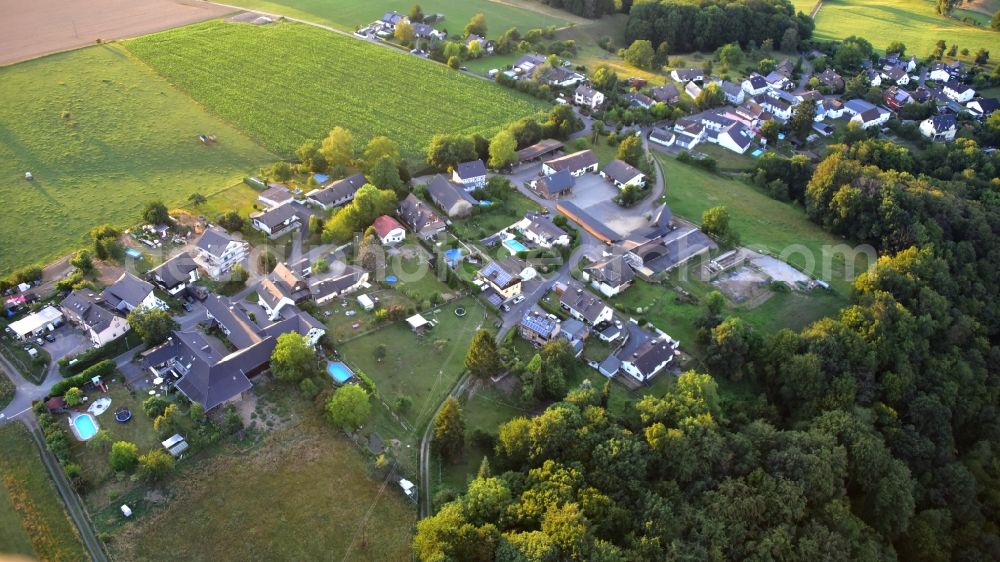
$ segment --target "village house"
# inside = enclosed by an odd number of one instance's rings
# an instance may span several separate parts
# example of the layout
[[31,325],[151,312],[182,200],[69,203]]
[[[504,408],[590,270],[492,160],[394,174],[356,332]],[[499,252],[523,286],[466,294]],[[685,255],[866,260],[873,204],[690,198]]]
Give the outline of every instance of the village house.
[[524,314],[518,324],[518,332],[520,336],[529,342],[537,346],[543,345],[558,335],[560,328],[559,322],[551,316],[533,311]]
[[268,208],[275,208],[285,204],[293,200],[293,195],[287,187],[279,184],[268,184],[271,186],[257,196],[257,200]]
[[826,88],[831,92],[836,93],[842,92],[845,87],[845,82],[842,76],[837,73],[834,69],[829,68],[816,77],[820,85]]
[[205,270],[206,274],[212,279],[219,280],[231,270],[233,266],[246,260],[249,250],[249,244],[244,241],[235,239],[225,231],[217,228],[210,228],[205,231],[199,239],[195,247],[197,253],[193,258],[196,263]]
[[791,78],[793,76],[795,65],[790,59],[786,58],[779,63],[775,66],[775,71],[783,75],[787,78]]
[[108,305],[125,314],[137,309],[144,310],[158,309],[163,310],[168,310],[168,306],[154,294],[154,288],[152,284],[137,277],[126,271],[115,283],[105,289],[101,294]]
[[[872,105],[862,100],[850,100],[845,108],[853,113],[851,121],[857,123],[864,129],[880,126],[890,119],[891,114],[889,111]],[[868,106],[867,108],[854,102],[862,102]],[[862,111],[855,111],[860,108]]]
[[727,102],[733,105],[738,105],[744,102],[745,93],[741,86],[727,80],[721,82],[720,85],[726,97]]
[[285,234],[300,223],[299,217],[292,205],[283,205],[262,212],[251,215],[251,222],[254,229],[266,233],[270,238],[275,238]]
[[972,100],[975,95],[975,91],[972,87],[957,81],[953,80],[945,83],[942,89],[943,93],[950,99],[959,103],[966,103]]
[[582,276],[585,281],[589,281],[592,287],[606,297],[612,297],[621,293],[631,285],[635,277],[634,272],[621,255],[619,255],[590,264],[583,269]]
[[585,342],[590,334],[590,329],[582,322],[574,318],[569,318],[560,323],[559,331],[557,336],[565,339],[573,350],[575,356],[579,357],[583,351]]
[[476,34],[469,34],[464,41],[465,45],[468,49],[473,43],[478,43],[483,54],[490,55],[494,52],[494,44],[483,37]]
[[907,104],[914,103],[914,100],[912,95],[904,89],[894,86],[892,86],[884,92],[883,97],[885,103],[887,107],[893,110],[898,110]]
[[564,147],[563,143],[555,139],[544,139],[539,142],[517,151],[518,162],[528,162],[538,160],[545,157],[553,155]]
[[560,306],[573,317],[591,326],[596,326],[612,320],[613,311],[598,297],[574,283],[567,286],[560,296]]
[[942,83],[961,79],[964,71],[964,64],[960,61],[955,61],[951,63],[937,62],[932,64],[928,75],[928,79]]
[[357,173],[346,178],[335,181],[323,188],[310,191],[306,195],[306,201],[315,206],[325,211],[344,204],[350,202],[353,198],[358,189],[367,183],[365,176],[361,173]]
[[692,81],[686,84],[684,90],[687,95],[695,101],[701,94],[703,90],[702,86],[697,83]]
[[469,192],[484,188],[487,182],[487,170],[485,165],[481,159],[460,163],[454,169],[452,175],[452,182],[463,186],[465,190]]
[[760,95],[767,91],[768,87],[768,84],[764,77],[757,73],[753,73],[742,82],[742,89],[748,94],[752,96]]
[[652,98],[640,92],[631,92],[625,95],[625,99],[628,101],[630,106],[648,110],[656,103]]
[[123,335],[130,329],[125,317],[106,302],[103,297],[89,289],[76,289],[60,302],[59,307],[69,322],[85,332],[95,347],[101,347]]
[[957,121],[955,116],[951,114],[943,114],[930,117],[921,122],[919,129],[923,136],[933,141],[940,142],[949,142],[954,140],[957,129]]
[[766,76],[764,78],[771,90],[782,90],[791,84],[788,76],[776,70],[770,73]]
[[318,304],[322,304],[336,298],[350,294],[362,288],[368,281],[370,273],[359,267],[338,262],[331,265],[331,272],[320,278],[315,279],[310,286],[311,298]]
[[405,239],[406,233],[402,225],[394,218],[387,215],[381,215],[375,219],[372,225],[382,245],[389,246],[401,243]]
[[148,277],[170,295],[176,296],[183,292],[187,287],[193,284],[199,279],[198,266],[188,252],[183,252],[171,258],[149,272]]
[[645,174],[629,164],[621,160],[616,159],[609,162],[600,173],[602,177],[610,181],[617,187],[622,190],[630,186],[636,188],[641,188],[645,186]]
[[717,144],[727,149],[737,153],[742,154],[746,152],[754,138],[754,134],[752,130],[742,123],[736,122],[729,125],[720,131],[717,137]]
[[705,138],[705,128],[701,123],[688,118],[682,118],[677,120],[674,126],[674,131],[676,135],[675,143],[679,146],[686,149],[692,149],[701,141]]
[[514,268],[507,263],[495,261],[491,261],[478,271],[476,277],[484,281],[488,291],[492,291],[499,296],[501,302],[506,301],[520,294],[521,294],[522,282],[520,275],[520,271],[513,271]]
[[670,74],[671,78],[678,83],[686,83],[692,81],[704,81],[705,78],[703,70],[694,68],[688,68],[686,69],[674,69]]
[[674,356],[674,346],[665,338],[649,339],[642,344],[631,354],[625,357],[620,357],[621,365],[621,370],[628,374],[639,382],[646,382],[656,375],[671,362]]
[[660,145],[666,147],[672,146],[676,140],[676,135],[671,131],[660,128],[655,128],[650,132],[649,141]]
[[655,87],[651,89],[651,96],[658,102],[669,104],[675,104],[679,102],[680,98],[679,92],[675,84],[671,83],[668,83],[660,87]]
[[587,172],[597,172],[598,166],[598,161],[596,156],[593,151],[588,149],[565,155],[561,157],[549,160],[543,163],[542,170],[545,176],[554,174],[562,170],[568,170],[573,177],[578,177]]
[[910,79],[904,67],[895,66],[882,71],[881,76],[886,81],[899,85],[905,85],[909,83]]
[[591,109],[596,109],[604,103],[605,99],[604,94],[596,90],[585,85],[579,85],[574,93],[574,103],[579,106],[587,107]]
[[1000,109],[1000,101],[996,98],[980,98],[967,103],[966,107],[973,116],[977,118],[988,118],[998,109]]
[[865,71],[866,77],[870,85],[874,87],[880,87],[882,83],[882,78],[881,73],[873,69],[869,69]]
[[436,174],[426,186],[427,193],[433,203],[443,210],[448,217],[466,217],[470,215],[474,206],[479,203],[461,187],[453,183],[441,174]]
[[565,231],[556,225],[548,218],[544,216],[536,214],[530,214],[520,221],[514,224],[514,228],[521,232],[527,240],[540,247],[547,249],[557,246],[569,246],[571,242],[569,234]]
[[570,193],[575,185],[575,180],[569,169],[563,169],[554,173],[532,181],[529,183],[529,187],[541,196],[547,199],[554,199]]
[[420,238],[427,240],[446,229],[446,224],[443,218],[427,204],[411,193],[401,202],[397,212],[399,217],[406,226]]

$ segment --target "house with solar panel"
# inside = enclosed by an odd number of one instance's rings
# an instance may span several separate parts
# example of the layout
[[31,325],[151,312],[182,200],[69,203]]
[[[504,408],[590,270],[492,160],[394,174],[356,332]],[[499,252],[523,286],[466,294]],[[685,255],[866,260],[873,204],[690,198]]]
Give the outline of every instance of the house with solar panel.
[[[501,298],[500,303],[508,300],[520,294],[522,281],[519,271],[515,272],[509,265],[501,262],[492,261],[477,272],[477,278],[483,281],[486,287],[485,293],[493,292]],[[484,294],[488,301],[493,303],[488,294]]]
[[524,315],[518,325],[518,332],[521,337],[537,346],[543,345],[559,334],[560,328],[560,323],[553,315],[549,315],[536,311],[531,311]]

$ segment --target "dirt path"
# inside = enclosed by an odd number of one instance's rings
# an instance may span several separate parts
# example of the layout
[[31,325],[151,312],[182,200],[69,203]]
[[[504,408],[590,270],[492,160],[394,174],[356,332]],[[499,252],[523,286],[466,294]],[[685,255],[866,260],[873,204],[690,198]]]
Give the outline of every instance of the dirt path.
[[77,0],[0,0],[0,66],[12,64],[50,54],[95,44],[99,40],[113,40],[139,36],[222,16],[234,10],[199,0],[88,0],[84,2]]

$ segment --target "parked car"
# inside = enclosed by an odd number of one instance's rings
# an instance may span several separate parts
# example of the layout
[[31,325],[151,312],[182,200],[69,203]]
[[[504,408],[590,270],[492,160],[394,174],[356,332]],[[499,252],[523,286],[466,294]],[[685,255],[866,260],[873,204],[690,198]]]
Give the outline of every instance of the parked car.
[[193,307],[190,302],[185,302],[183,305],[184,310],[187,312],[191,312],[193,311]]
[[39,346],[44,346],[46,341],[39,337],[36,337],[34,341]]
[[518,304],[524,301],[525,297],[522,293],[521,295],[517,295],[513,300],[513,304]]
[[349,317],[352,317],[356,315],[356,311],[352,310],[349,310],[345,312],[345,315]]
[[56,341],[56,340],[55,336],[50,333],[44,336],[45,340],[51,343]]
[[509,312],[510,310],[510,306],[507,304],[503,304],[501,307],[502,311],[505,312]]

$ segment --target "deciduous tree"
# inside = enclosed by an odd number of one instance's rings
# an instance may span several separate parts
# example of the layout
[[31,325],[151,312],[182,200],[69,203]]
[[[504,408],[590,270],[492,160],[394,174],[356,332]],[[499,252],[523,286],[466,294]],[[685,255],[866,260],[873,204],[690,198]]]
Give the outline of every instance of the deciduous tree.
[[306,377],[310,377],[320,373],[319,361],[314,350],[305,337],[295,332],[289,332],[279,336],[271,357],[270,365],[272,371],[279,380],[296,382]]
[[329,166],[349,166],[353,163],[355,150],[353,134],[347,129],[337,126],[332,129],[328,135],[322,142],[320,152],[326,160]]
[[452,462],[456,462],[460,459],[464,449],[465,430],[464,415],[458,402],[454,397],[448,396],[434,420],[434,435],[433,444],[436,451],[444,458]]
[[358,385],[348,384],[340,387],[331,395],[325,406],[325,410],[331,422],[341,429],[352,431],[362,426],[370,418],[371,406],[368,393]]
[[172,331],[180,327],[167,312],[158,308],[139,308],[133,309],[128,318],[129,326],[141,337],[147,346],[155,346],[165,341]]

